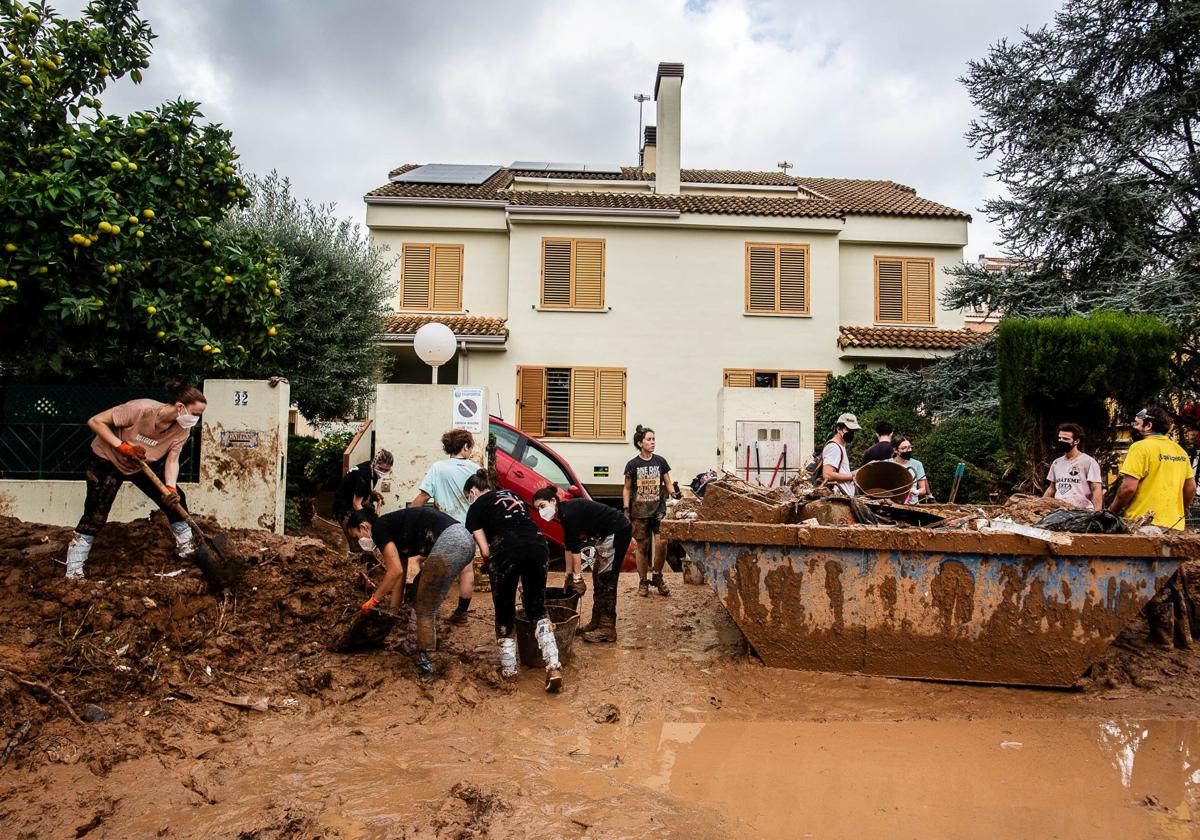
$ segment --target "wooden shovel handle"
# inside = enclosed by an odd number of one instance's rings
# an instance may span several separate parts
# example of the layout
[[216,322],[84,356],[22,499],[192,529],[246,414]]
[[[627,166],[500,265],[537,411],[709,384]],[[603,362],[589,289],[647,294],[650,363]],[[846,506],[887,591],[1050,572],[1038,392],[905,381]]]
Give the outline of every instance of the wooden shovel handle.
[[[142,471],[149,479],[162,496],[165,497],[172,492],[168,488],[158,477],[144,460],[140,459],[135,459]],[[175,501],[173,507],[178,514],[183,517],[190,527],[204,539],[203,532],[188,512],[179,501]]]

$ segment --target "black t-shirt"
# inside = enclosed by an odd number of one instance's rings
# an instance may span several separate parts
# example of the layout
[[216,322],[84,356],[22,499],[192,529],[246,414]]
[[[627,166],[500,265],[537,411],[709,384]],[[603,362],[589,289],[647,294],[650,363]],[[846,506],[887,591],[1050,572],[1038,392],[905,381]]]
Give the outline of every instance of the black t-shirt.
[[431,506],[407,508],[382,515],[372,525],[372,539],[380,550],[388,543],[394,543],[401,557],[427,554],[438,537],[450,526],[456,524],[456,520]]
[[483,530],[486,537],[494,542],[511,538],[525,537],[536,538],[540,533],[533,521],[525,504],[517,495],[507,490],[494,490],[483,494],[471,504],[466,516],[465,525],[469,532]]
[[584,542],[609,536],[629,527],[628,521],[620,511],[607,505],[587,499],[559,501],[559,515],[564,531],[564,542],[567,550],[576,553],[580,552]]
[[371,461],[366,461],[349,469],[342,478],[335,492],[333,500],[333,508],[336,513],[345,513],[353,510],[353,498],[364,498],[363,507],[374,509],[374,505],[370,502],[370,495],[377,480]]
[[630,504],[632,518],[650,518],[657,513],[665,497],[664,490],[664,477],[671,471],[667,461],[656,453],[648,459],[644,459],[639,455],[630,460],[625,467],[624,476],[632,480]]
[[864,454],[863,463],[869,463],[875,461],[890,460],[893,456],[893,443],[889,440],[880,440],[869,447]]

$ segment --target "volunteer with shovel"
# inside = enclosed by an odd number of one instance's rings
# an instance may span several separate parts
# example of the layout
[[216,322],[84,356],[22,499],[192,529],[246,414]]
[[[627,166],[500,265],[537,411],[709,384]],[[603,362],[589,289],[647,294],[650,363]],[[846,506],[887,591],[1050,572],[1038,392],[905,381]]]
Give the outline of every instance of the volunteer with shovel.
[[446,514],[431,507],[423,506],[398,510],[373,519],[363,511],[354,511],[346,528],[366,552],[379,551],[386,570],[385,576],[370,598],[362,606],[362,612],[368,613],[386,599],[393,611],[399,607],[408,565],[411,559],[420,558],[421,566],[415,606],[417,621],[417,669],[422,679],[432,678],[435,668],[429,654],[436,648],[436,614],[455,580],[474,557],[475,544],[465,527]]
[[[66,578],[78,579],[84,578],[84,566],[95,538],[105,524],[120,487],[126,481],[130,481],[166,513],[181,559],[194,551],[193,533],[176,504],[186,509],[186,496],[178,489],[179,459],[183,445],[207,406],[207,399],[199,389],[177,383],[168,386],[169,402],[163,403],[149,399],[133,400],[95,415],[87,423],[95,434],[86,471],[87,489],[83,513],[68,548]],[[142,460],[161,470],[166,493],[160,493],[151,478],[142,471]]]
[[521,585],[523,606],[526,618],[536,624],[534,633],[546,666],[546,692],[558,693],[562,687],[562,675],[553,623],[546,616],[545,597],[548,563],[548,551],[545,539],[531,519],[524,502],[511,491],[493,489],[486,470],[481,469],[466,481],[463,490],[470,504],[466,518],[466,527],[472,534],[490,573],[501,671],[503,677],[510,680],[518,675],[515,629],[517,585]]

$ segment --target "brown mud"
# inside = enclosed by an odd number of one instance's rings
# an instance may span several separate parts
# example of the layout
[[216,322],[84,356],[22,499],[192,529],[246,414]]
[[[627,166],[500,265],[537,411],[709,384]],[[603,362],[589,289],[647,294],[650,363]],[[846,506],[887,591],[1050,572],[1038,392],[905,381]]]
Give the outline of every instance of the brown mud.
[[[495,676],[491,602],[478,596],[466,627],[441,626],[440,679],[422,685],[399,648],[404,628],[393,633],[384,650],[350,656],[327,652],[329,637],[362,599],[361,565],[318,540],[228,531],[240,553],[255,558],[240,589],[220,599],[208,594],[194,569],[175,577],[171,535],[161,521],[109,526],[97,541],[84,583],[68,585],[59,564],[70,531],[0,519],[0,814],[0,836],[8,838],[136,837],[351,838],[1038,836],[1199,837],[1200,779],[1200,654],[1148,646],[1140,620],[1121,636],[1079,691],[1050,691],[944,684],[764,668],[709,589],[672,580],[673,597],[638,598],[634,576],[622,575],[616,646],[575,645],[566,665],[564,694],[548,697],[535,670],[508,684]],[[91,703],[108,713],[100,723],[75,722]]]

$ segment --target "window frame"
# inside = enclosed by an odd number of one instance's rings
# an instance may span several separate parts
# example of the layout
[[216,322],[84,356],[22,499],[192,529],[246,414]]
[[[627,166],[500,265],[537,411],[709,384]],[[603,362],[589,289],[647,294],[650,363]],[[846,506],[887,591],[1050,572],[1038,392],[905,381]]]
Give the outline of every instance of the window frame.
[[[418,312],[460,314],[464,313],[465,259],[465,246],[461,243],[419,242],[402,242],[399,266],[400,272],[398,294],[398,312]],[[428,307],[406,306],[404,298],[405,284],[405,263],[407,254],[410,248],[429,248]],[[436,296],[437,249],[456,249],[458,253],[459,269],[457,283],[457,293],[458,305],[456,309],[440,309],[433,307]]]
[[[811,243],[766,242],[760,241],[746,241],[744,247],[744,314],[761,316],[812,317],[811,287]],[[771,310],[751,308],[751,252],[753,248],[773,248],[775,252],[774,262],[775,270],[774,293],[775,308]],[[782,254],[785,249],[802,251],[804,255],[804,306],[802,310],[792,309],[783,309],[781,303],[782,296],[780,288],[782,263]]]
[[735,387],[758,388],[757,384],[743,385],[729,385],[729,373],[744,373],[749,375],[753,384],[758,375],[774,375],[777,384],[771,388],[794,390],[788,386],[780,384],[785,376],[796,376],[800,378],[800,388],[804,387],[805,376],[820,376],[822,380],[821,388],[811,388],[814,392],[815,400],[819,402],[822,397],[827,391],[827,385],[825,381],[832,371],[828,370],[807,369],[803,370],[794,369],[758,368],[724,368],[722,374],[722,387]]
[[[548,363],[541,365],[518,365],[516,371],[516,400],[515,425],[521,433],[538,440],[611,442],[627,440],[628,408],[628,369],[623,367],[596,365],[568,365]],[[575,371],[586,371],[594,374],[596,392],[593,425],[597,434],[585,436],[576,436],[571,433],[571,426],[574,422]],[[565,370],[570,372],[567,412],[568,420],[568,434],[549,434],[547,429],[548,409],[548,374],[549,370]],[[619,373],[621,377],[620,435],[604,435],[600,433],[602,425],[602,390],[604,373]],[[535,412],[535,417],[540,417],[542,433],[537,435],[523,426],[524,402],[522,398],[523,374],[526,370],[541,370],[542,386],[540,413]]]
[[[607,289],[607,244],[605,238],[595,237],[542,236],[540,243],[540,268],[539,309],[565,311],[571,310],[588,311],[606,311]],[[598,243],[600,250],[600,302],[598,306],[584,306],[576,304],[577,286],[577,246],[579,242]],[[568,275],[568,304],[564,305],[546,302],[546,245],[551,242],[568,243],[570,248]]]
[[[880,326],[936,326],[937,307],[936,288],[936,261],[934,257],[918,256],[897,256],[875,255],[873,259],[874,311],[874,323]],[[901,262],[901,320],[885,320],[881,318],[880,281],[880,263],[885,261],[890,262]],[[928,305],[930,316],[928,320],[914,320],[909,317],[908,265],[912,262],[928,263],[930,276]]]

